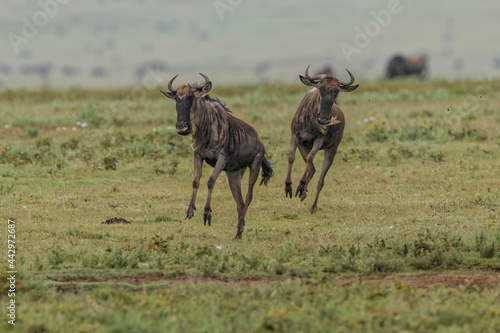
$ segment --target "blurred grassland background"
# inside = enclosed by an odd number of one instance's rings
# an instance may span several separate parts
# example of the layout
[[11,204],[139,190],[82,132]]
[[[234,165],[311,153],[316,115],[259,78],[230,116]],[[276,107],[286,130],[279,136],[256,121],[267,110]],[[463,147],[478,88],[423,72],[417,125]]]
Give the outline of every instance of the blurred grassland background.
[[[45,11],[38,1],[4,1],[0,2],[0,29],[5,37],[0,39],[0,88],[81,87],[151,87],[162,84],[175,74],[181,74],[189,81],[197,80],[197,73],[201,71],[220,84],[276,82],[288,83],[297,81],[297,74],[302,73],[308,64],[315,70],[329,63],[340,76],[344,75],[344,68],[349,68],[359,79],[372,80],[382,78],[389,56],[401,52],[408,55],[427,54],[429,58],[430,75],[434,78],[459,79],[470,78],[481,79],[498,77],[500,73],[500,32],[498,21],[499,4],[493,0],[488,0],[477,3],[463,0],[434,2],[428,0],[334,1],[232,1],[226,0],[204,1],[112,0],[70,1],[66,4],[59,4],[53,15],[27,42],[12,47],[8,33],[23,36],[25,21],[34,22],[34,17]],[[347,60],[339,45],[346,43],[355,46],[356,28],[364,31],[368,23],[375,21],[373,14],[387,9],[391,1],[399,4],[397,14],[392,14],[387,24],[379,25],[380,31]],[[41,0],[46,4],[52,0]]]

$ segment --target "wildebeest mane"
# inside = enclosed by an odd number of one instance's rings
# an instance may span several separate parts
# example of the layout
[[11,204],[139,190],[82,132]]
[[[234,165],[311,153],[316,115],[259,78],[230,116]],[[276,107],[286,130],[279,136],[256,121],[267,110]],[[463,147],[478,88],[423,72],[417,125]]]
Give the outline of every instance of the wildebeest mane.
[[220,104],[226,112],[231,113],[233,112],[227,107],[225,102],[216,97],[211,97],[207,95],[206,98],[207,101],[214,102]]
[[196,126],[197,128],[193,134],[193,141],[192,148],[196,150],[212,141],[211,145],[218,145],[225,141],[225,137],[233,135],[236,142],[245,142],[245,135],[256,135],[255,130],[239,119],[233,116],[231,111],[227,107],[225,103],[216,97],[211,97],[207,95],[198,103],[197,107],[203,108],[205,111],[200,114]]

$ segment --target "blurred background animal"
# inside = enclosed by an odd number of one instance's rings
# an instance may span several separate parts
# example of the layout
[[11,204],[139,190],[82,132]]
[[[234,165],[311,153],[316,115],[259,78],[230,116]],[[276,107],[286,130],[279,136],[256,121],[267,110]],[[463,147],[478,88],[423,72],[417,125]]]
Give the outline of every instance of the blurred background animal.
[[399,76],[410,76],[415,75],[420,79],[424,79],[427,74],[427,59],[426,55],[411,57],[401,55],[397,55],[392,57],[388,64],[386,74],[386,79],[392,79]]

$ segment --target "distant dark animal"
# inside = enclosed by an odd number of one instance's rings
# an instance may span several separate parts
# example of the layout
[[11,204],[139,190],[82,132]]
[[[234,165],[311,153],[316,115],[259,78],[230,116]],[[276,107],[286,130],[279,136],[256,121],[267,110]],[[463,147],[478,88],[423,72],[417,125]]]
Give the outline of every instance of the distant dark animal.
[[99,66],[95,66],[90,69],[90,75],[93,77],[99,78],[103,78],[109,76],[110,73],[109,72],[105,67]]
[[143,79],[148,76],[154,76],[152,77],[158,76],[158,77],[162,75],[162,73],[164,73],[168,71],[168,65],[162,60],[151,60],[140,64],[139,64],[135,70],[135,76],[142,82]]
[[54,68],[53,64],[49,63],[42,63],[40,64],[34,64],[26,65],[22,66],[20,70],[23,75],[29,75],[34,74],[39,76],[42,80],[46,81],[52,72]]
[[[237,205],[238,217],[235,239],[241,239],[245,224],[245,216],[253,197],[253,188],[257,180],[259,172],[262,166],[262,179],[261,184],[267,184],[273,173],[271,165],[265,156],[264,144],[254,128],[241,120],[231,115],[223,102],[216,98],[211,98],[208,94],[212,88],[212,84],[208,77],[200,73],[205,78],[205,83],[181,85],[178,89],[173,89],[172,84],[177,75],[168,82],[169,92],[161,91],[165,96],[176,101],[177,118],[176,129],[179,135],[192,135],[192,147],[194,151],[194,176],[192,197],[185,218],[190,219],[194,216],[196,194],[199,187],[203,161],[215,168],[208,180],[208,191],[206,204],[204,210],[204,224],[211,225],[211,197],[213,188],[218,177],[222,171],[226,172],[230,189]],[[244,203],[241,192],[241,180],[247,168],[250,168],[248,190]]]
[[388,79],[392,79],[398,76],[407,76],[416,75],[420,79],[424,79],[427,73],[427,56],[408,57],[397,55],[390,60],[387,68],[386,77]]
[[61,71],[63,75],[69,77],[73,76],[77,76],[79,73],[79,69],[75,67],[67,65],[63,66],[62,65]]
[[5,64],[0,64],[0,74],[9,75],[12,73],[12,69],[9,65]]
[[500,69],[500,57],[497,57],[493,59],[493,65],[494,65],[496,69]]
[[310,77],[308,73],[309,65],[304,76],[299,75],[300,79],[305,85],[314,87],[305,96],[299,105],[291,124],[291,135],[290,152],[288,156],[288,171],[285,183],[285,196],[292,198],[292,184],[291,175],[297,147],[307,165],[296,191],[295,196],[300,196],[301,202],[306,198],[309,184],[315,172],[313,161],[319,150],[324,150],[324,159],[321,174],[317,186],[317,193],[313,204],[310,210],[314,214],[317,210],[318,197],[324,185],[325,177],[332,164],[343,135],[345,124],[344,114],[336,103],[339,92],[352,92],[360,85],[353,85],[355,77],[347,70],[350,76],[350,81],[345,83],[330,75],[323,74]]

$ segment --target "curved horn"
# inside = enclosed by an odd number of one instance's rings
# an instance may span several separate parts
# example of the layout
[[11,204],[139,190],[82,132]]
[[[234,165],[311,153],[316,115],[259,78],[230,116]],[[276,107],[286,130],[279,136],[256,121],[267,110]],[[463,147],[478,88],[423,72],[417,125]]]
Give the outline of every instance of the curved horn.
[[172,84],[174,80],[175,80],[178,75],[175,76],[170,80],[168,84],[168,88],[171,92],[176,93],[177,91],[177,89],[173,89]]
[[346,70],[350,76],[350,81],[347,83],[343,82],[339,80],[339,83],[342,85],[350,86],[351,85],[354,83],[355,79],[353,75],[350,71],[346,69]]
[[189,86],[195,89],[199,89],[203,87],[210,82],[210,79],[205,75],[201,73],[199,73],[205,80],[206,81],[202,84],[189,84]]
[[309,64],[306,69],[305,72],[305,77],[309,79],[309,80],[313,80],[312,79],[309,75],[308,71],[310,66],[310,64]]
[[322,74],[316,75],[312,77],[310,77],[308,72],[310,65],[307,66],[305,73],[305,77],[309,79],[309,80],[313,82],[315,81],[319,81],[325,78],[326,76],[326,74]]

